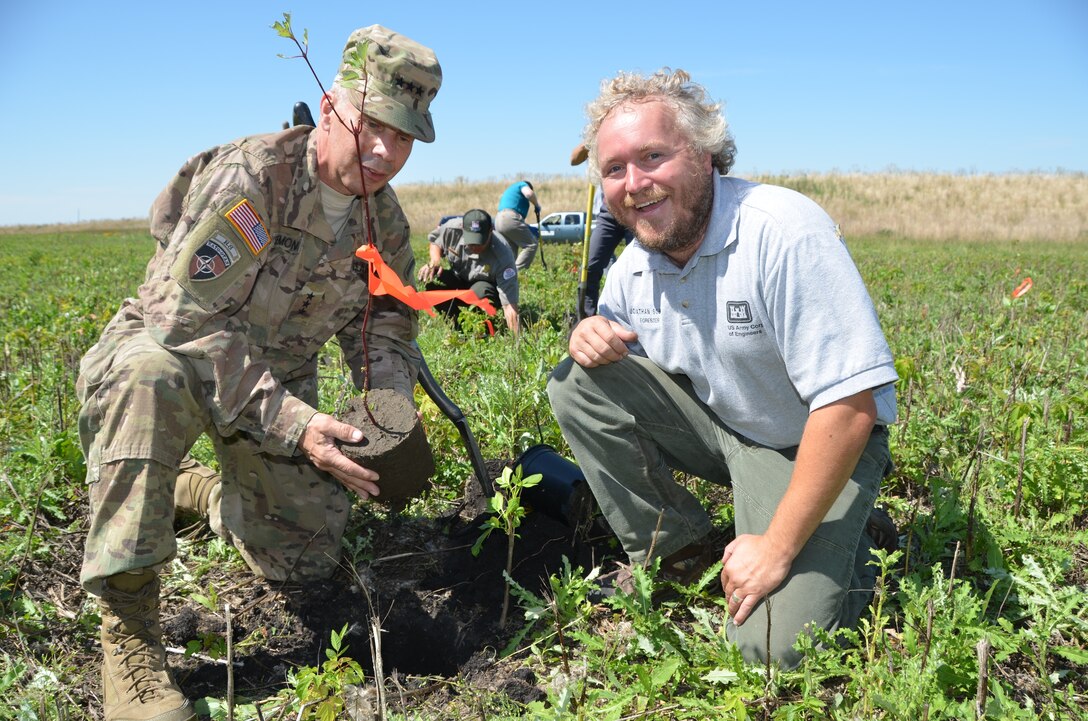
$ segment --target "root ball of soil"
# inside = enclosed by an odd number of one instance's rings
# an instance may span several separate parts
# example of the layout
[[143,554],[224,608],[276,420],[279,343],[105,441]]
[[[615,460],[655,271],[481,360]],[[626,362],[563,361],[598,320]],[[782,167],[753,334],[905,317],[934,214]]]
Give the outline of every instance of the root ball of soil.
[[357,396],[349,402],[347,411],[340,416],[340,420],[362,430],[365,438],[359,443],[339,442],[340,450],[353,461],[378,473],[381,492],[376,500],[396,510],[403,508],[409,500],[420,495],[431,487],[430,479],[435,470],[434,457],[411,399],[391,389],[374,389],[366,396]]

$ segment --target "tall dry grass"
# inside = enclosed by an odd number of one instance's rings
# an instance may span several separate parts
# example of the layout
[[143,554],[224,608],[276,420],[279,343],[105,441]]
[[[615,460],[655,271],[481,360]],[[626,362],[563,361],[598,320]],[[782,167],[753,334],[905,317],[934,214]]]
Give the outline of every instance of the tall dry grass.
[[848,236],[887,235],[927,240],[1004,241],[1088,241],[1088,174],[1037,174],[953,175],[903,172],[878,174],[839,174],[776,176],[759,179],[800,190],[824,206]]
[[41,234],[87,232],[99,233],[144,231],[148,230],[148,218],[125,218],[121,219],[91,220],[74,223],[61,223],[49,224],[0,226],[0,235]]
[[[497,210],[497,204],[504,189],[521,178],[477,182],[461,180],[449,183],[408,184],[396,185],[396,191],[413,231],[425,233],[435,227],[442,216],[452,214],[461,214],[470,209],[480,208],[494,215]],[[543,213],[564,210],[585,210],[587,185],[584,180],[575,176],[552,176],[548,177],[526,177],[532,184],[541,202]],[[535,221],[535,215],[529,219]]]
[[[1002,241],[1013,240],[1063,242],[1088,241],[1088,175],[1082,173],[974,175],[901,172],[874,174],[810,174],[756,177],[751,179],[791,187],[818,201],[841,226],[847,237],[882,236],[941,241]],[[480,207],[494,214],[502,190],[517,178],[395,186],[414,233],[428,233],[442,216]],[[587,185],[582,175],[530,177],[546,212],[585,209]],[[29,233],[86,230],[132,230],[146,227],[146,219],[128,219],[113,221],[92,221],[74,225],[20,226],[0,227],[0,233]]]
[[[904,172],[873,174],[814,174],[756,177],[751,179],[786,186],[802,192],[821,204],[842,228],[847,237],[888,236],[937,241],[960,240],[968,241],[1009,240],[1070,242],[1088,240],[1088,174],[954,175]],[[397,192],[414,232],[425,232],[433,228],[441,216],[478,207],[493,213],[502,191],[514,178],[501,181],[397,185]],[[580,210],[586,206],[586,181],[579,176],[531,177],[545,211]]]

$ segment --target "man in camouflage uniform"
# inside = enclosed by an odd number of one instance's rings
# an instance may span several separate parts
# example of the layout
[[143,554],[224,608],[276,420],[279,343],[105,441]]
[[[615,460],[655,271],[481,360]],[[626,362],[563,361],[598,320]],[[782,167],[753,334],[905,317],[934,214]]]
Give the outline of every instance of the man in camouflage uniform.
[[[431,231],[428,237],[429,262],[419,269],[418,280],[427,284],[427,289],[470,289],[478,298],[485,298],[495,305],[501,305],[507,325],[515,336],[519,331],[518,301],[519,297],[518,275],[513,252],[503,235],[493,230],[491,216],[482,209],[472,209],[460,217],[451,218]],[[468,304],[456,299],[435,305],[457,322],[459,310]],[[443,269],[443,257],[450,267]]]
[[[414,141],[433,142],[434,130],[428,107],[441,85],[441,70],[432,50],[375,24],[351,33],[333,89],[321,101],[317,127],[301,126],[220,146],[189,159],[151,208],[151,232],[159,243],[137,297],[127,299],[81,364],[79,382],[81,440],[87,460],[91,516],[81,580],[87,591],[98,597],[102,616],[104,708],[107,721],[196,719],[190,704],[167,674],[160,622],[158,569],[175,554],[174,503],[208,514],[213,530],[234,544],[254,572],[271,580],[325,578],[334,570],[350,504],[345,487],[366,499],[381,492],[377,474],[350,461],[337,450],[335,440],[361,441],[362,432],[317,411],[317,352],[335,334],[357,387],[392,388],[411,398],[420,359],[415,343],[417,314],[386,296],[368,297],[365,265],[354,253],[367,240],[363,197],[372,220],[372,241],[404,282],[411,282],[414,268],[407,221],[388,183],[407,161]],[[202,432],[210,436],[221,467],[221,476],[191,461],[186,454]],[[348,59],[366,41],[366,91]],[[344,123],[361,128],[357,139]]]

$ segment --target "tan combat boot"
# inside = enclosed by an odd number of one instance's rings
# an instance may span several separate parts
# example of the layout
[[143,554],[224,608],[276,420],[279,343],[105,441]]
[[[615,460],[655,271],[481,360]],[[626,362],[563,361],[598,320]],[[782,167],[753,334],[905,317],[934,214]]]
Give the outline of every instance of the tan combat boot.
[[195,713],[189,702],[170,678],[165,662],[166,655],[159,618],[159,578],[150,568],[137,573],[122,573],[107,578],[99,605],[102,619],[101,640],[104,657],[102,671],[105,721],[196,721]]
[[187,454],[181,462],[174,491],[175,511],[182,514],[207,518],[211,496],[215,493],[219,493],[221,489],[221,475],[197,461]]

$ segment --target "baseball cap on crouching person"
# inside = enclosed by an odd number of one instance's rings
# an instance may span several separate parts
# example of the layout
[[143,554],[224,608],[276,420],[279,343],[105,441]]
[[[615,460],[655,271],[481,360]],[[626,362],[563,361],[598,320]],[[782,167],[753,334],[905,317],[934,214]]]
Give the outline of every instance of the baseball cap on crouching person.
[[[424,142],[432,142],[436,136],[429,106],[441,86],[442,74],[440,66],[432,50],[378,24],[353,31],[343,50],[342,62],[334,83],[345,89],[352,104],[370,117]],[[351,62],[364,43],[368,43],[365,59],[365,78]],[[365,108],[363,105],[365,87]]]
[[462,253],[469,255],[477,255],[481,247],[489,241],[492,231],[492,219],[486,211],[479,209],[474,209],[465,213],[462,219],[462,236],[459,243]]

